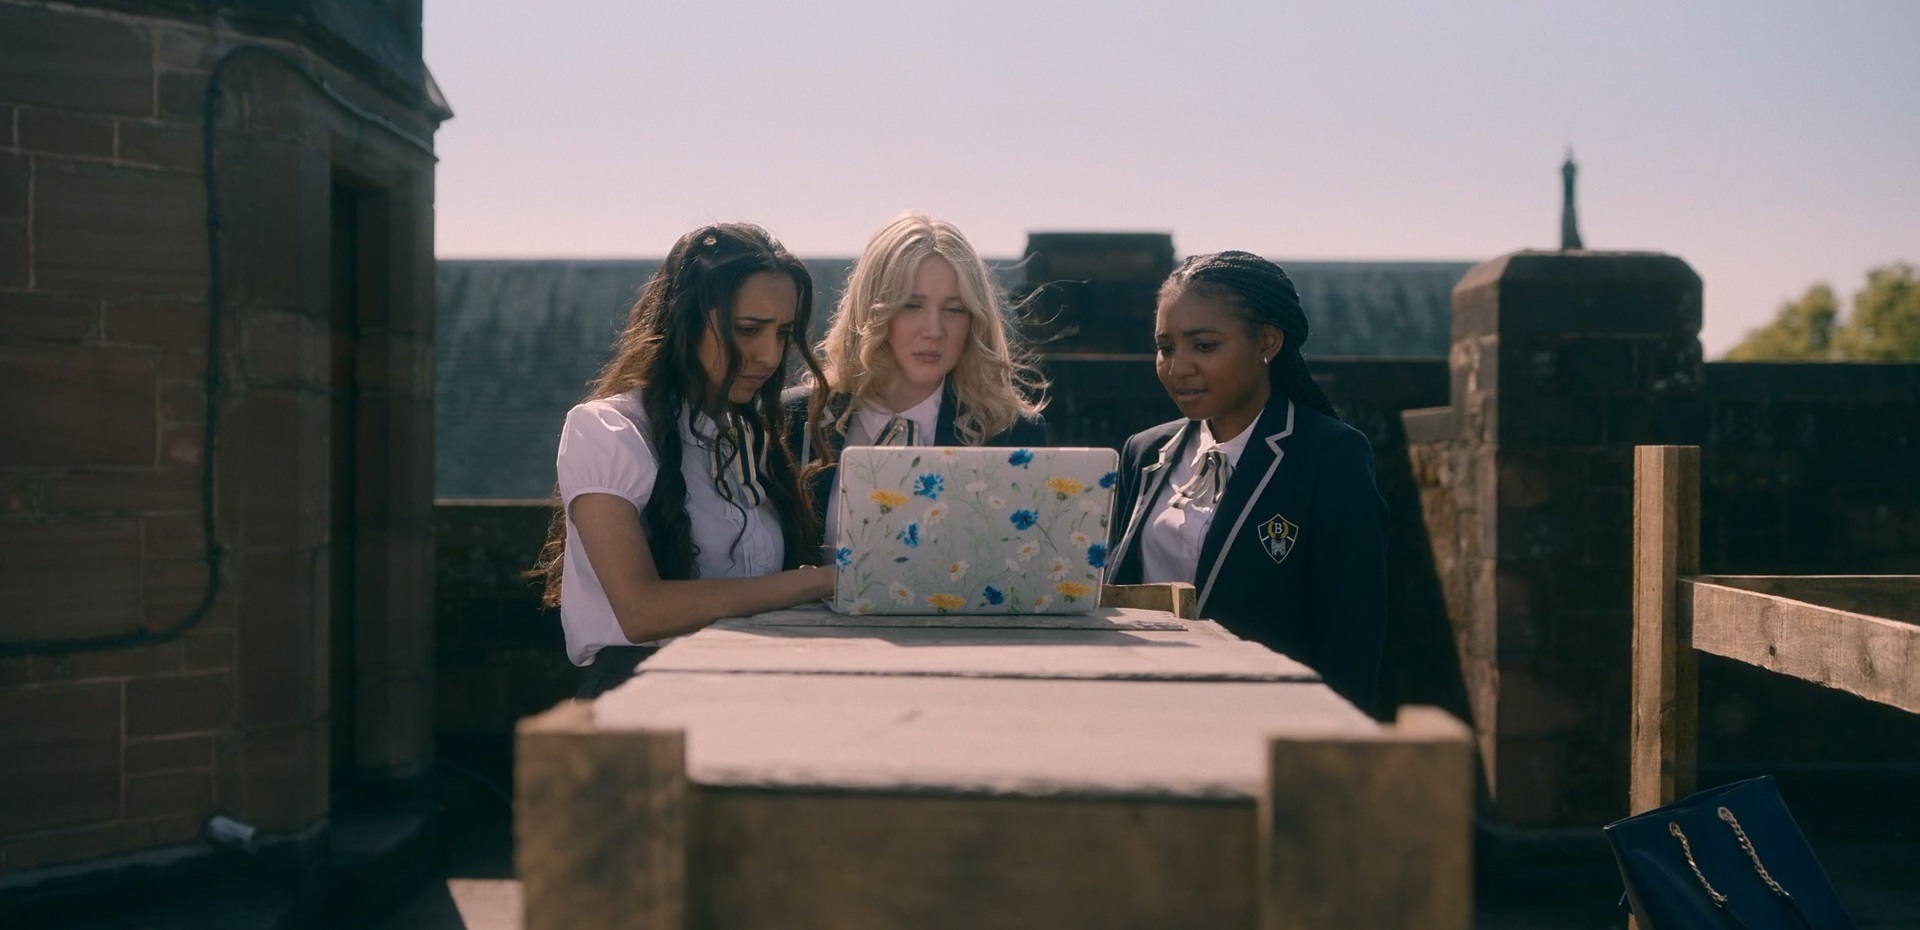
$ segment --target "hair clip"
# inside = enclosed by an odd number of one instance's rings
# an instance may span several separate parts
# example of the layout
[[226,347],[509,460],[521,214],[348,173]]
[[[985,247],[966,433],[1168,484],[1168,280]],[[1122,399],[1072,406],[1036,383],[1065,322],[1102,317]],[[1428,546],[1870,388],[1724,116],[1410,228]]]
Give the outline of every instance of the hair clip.
[[708,235],[702,239],[702,244],[710,247],[715,246],[719,243],[717,237],[713,235]]

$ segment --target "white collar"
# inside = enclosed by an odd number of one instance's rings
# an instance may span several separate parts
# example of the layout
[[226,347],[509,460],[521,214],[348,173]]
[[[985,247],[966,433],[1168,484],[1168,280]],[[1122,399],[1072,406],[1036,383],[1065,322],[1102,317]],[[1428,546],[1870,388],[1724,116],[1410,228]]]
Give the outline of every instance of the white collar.
[[1195,462],[1208,451],[1216,448],[1223,452],[1229,464],[1237,466],[1238,459],[1246,448],[1258,422],[1257,417],[1255,422],[1251,423],[1232,439],[1224,443],[1218,442],[1214,439],[1210,426],[1204,420],[1200,424],[1200,434],[1194,458]]
[[862,418],[882,428],[896,416],[905,418],[915,423],[924,436],[932,437],[936,431],[940,411],[947,384],[943,378],[941,385],[925,399],[907,410],[896,413],[891,413],[870,404],[863,404],[861,410]]

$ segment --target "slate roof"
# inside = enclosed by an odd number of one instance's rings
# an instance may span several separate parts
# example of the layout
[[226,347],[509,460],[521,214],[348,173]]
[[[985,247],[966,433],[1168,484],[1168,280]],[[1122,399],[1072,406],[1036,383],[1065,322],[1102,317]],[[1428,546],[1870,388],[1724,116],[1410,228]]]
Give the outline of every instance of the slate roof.
[[[436,368],[436,494],[442,498],[538,498],[551,493],[556,432],[567,408],[578,402],[606,356],[631,301],[660,262],[656,260],[440,260],[437,270]],[[1314,329],[1308,354],[1360,356],[1444,356],[1448,348],[1451,287],[1471,265],[1463,262],[1281,262],[1296,282]],[[806,259],[816,283],[815,338],[823,331],[852,259]],[[1024,283],[1024,271],[1010,262],[995,263],[1009,290]]]

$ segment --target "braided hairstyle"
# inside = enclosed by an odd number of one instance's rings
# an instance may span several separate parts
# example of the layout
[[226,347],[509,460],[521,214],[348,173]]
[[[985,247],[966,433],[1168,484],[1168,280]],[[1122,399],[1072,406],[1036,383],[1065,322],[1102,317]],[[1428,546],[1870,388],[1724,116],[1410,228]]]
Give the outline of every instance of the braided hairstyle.
[[[630,308],[627,324],[588,395],[589,401],[641,389],[648,430],[647,442],[658,458],[658,475],[642,521],[656,569],[661,579],[693,579],[697,553],[686,508],[687,486],[681,467],[685,450],[678,424],[718,405],[742,417],[770,440],[764,488],[782,527],[786,568],[797,567],[818,531],[779,413],[781,378],[769,378],[749,403],[729,405],[724,393],[743,363],[729,323],[735,296],[748,277],[765,271],[785,275],[795,283],[799,298],[793,325],[796,335],[807,332],[813,304],[812,278],[803,264],[765,230],[751,224],[729,223],[703,226],[682,236]],[[558,605],[565,539],[565,513],[556,512],[545,548],[530,575],[545,579],[545,604]],[[728,367],[718,389],[711,386],[699,356],[699,343],[708,331],[720,333]],[[788,348],[816,378],[822,377],[818,361],[801,337]],[[717,429],[723,434],[729,430],[726,417],[718,417]],[[745,454],[742,442],[734,441],[735,454]]]
[[1189,257],[1162,284],[1157,300],[1163,305],[1188,293],[1224,301],[1255,331],[1259,325],[1273,325],[1284,335],[1282,349],[1268,364],[1270,387],[1276,395],[1282,395],[1335,419],[1339,418],[1332,405],[1311,376],[1300,350],[1309,335],[1309,326],[1294,285],[1283,269],[1272,261],[1245,251],[1226,251]]

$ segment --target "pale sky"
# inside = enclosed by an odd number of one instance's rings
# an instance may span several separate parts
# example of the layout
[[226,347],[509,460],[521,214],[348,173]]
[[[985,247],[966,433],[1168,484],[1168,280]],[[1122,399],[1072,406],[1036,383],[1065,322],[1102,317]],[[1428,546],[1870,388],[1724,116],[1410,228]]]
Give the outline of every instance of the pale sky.
[[1705,348],[1715,357],[1817,280],[1850,297],[1873,265],[1920,260],[1920,2],[1908,0],[1543,3],[1536,0],[1432,2],[1186,2],[744,3],[605,0],[427,0],[424,56],[457,115],[438,133],[437,250],[440,257],[660,257],[684,229],[718,219],[760,222],[801,256],[851,256],[896,212],[919,208],[955,222],[987,256],[1019,257],[1029,231],[1164,231],[1182,254],[1241,247],[1281,260],[1472,260],[1558,244],[1560,159],[1570,144],[1580,165],[1580,221],[1588,248],[1659,250],[1685,258],[1705,280]]

